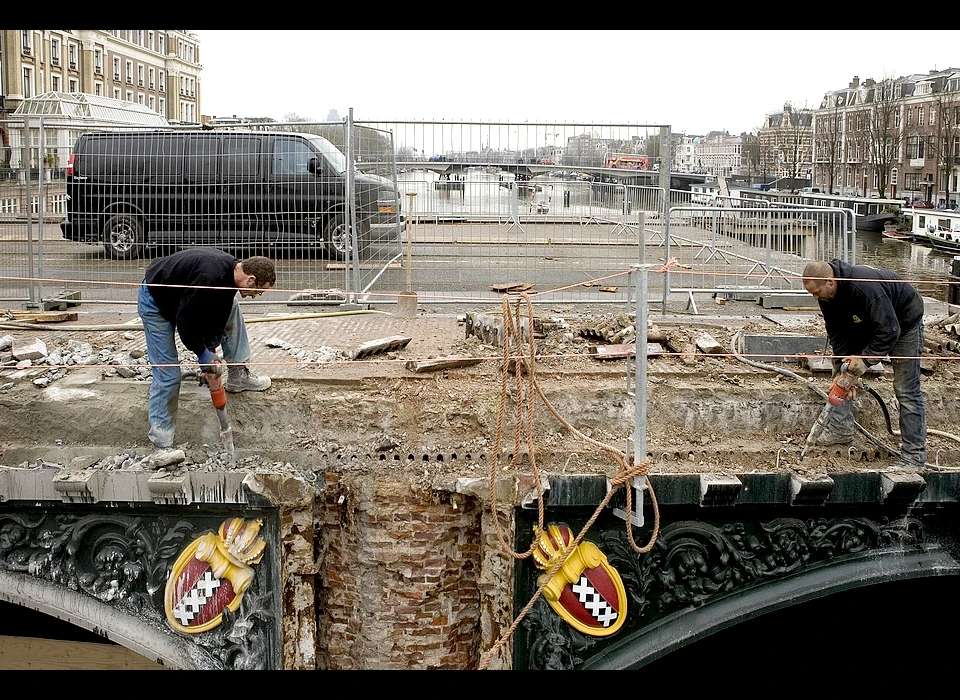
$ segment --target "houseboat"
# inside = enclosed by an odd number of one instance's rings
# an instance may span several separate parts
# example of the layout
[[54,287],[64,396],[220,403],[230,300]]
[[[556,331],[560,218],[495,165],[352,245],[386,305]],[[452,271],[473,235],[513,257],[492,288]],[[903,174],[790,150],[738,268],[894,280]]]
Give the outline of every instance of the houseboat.
[[904,230],[912,235],[915,242],[927,245],[940,252],[952,255],[960,255],[960,211],[904,207],[902,211],[905,223]]
[[790,193],[748,190],[744,189],[741,194],[743,198],[757,199],[784,205],[804,207],[848,209],[856,215],[856,229],[861,231],[882,232],[888,223],[899,225],[905,200],[855,197],[810,192]]

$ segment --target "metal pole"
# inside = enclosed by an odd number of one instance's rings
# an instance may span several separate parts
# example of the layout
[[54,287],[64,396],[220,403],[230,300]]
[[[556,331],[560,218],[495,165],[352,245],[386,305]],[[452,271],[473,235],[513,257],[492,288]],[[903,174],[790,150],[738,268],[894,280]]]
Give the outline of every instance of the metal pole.
[[412,292],[412,238],[411,221],[414,209],[414,202],[417,192],[412,191],[406,193],[408,198],[408,207],[406,233],[407,234],[406,261],[406,292]]
[[[355,162],[353,128],[353,108],[350,107],[345,125],[347,169],[346,197],[347,205],[347,223],[350,231],[351,251],[347,257],[346,276],[346,285],[349,292],[349,303],[356,303],[356,293],[360,290],[359,269],[359,250],[357,234],[357,219],[355,189]],[[350,276],[352,270],[353,276],[353,285],[350,284]]]
[[32,200],[30,166],[30,119],[26,116],[24,120],[22,154],[22,166],[24,171],[26,220],[27,228],[29,295],[29,306],[34,307],[38,300],[36,293],[33,254],[33,240],[32,233],[33,223],[31,201]]
[[[667,161],[671,153],[671,126],[662,126],[660,130],[660,157],[659,186],[661,191],[662,203],[660,215],[665,247],[664,260],[665,264],[670,260],[670,242],[669,225],[670,203],[670,185],[671,181],[670,174],[672,163]],[[669,269],[664,274],[661,314],[666,315],[667,311],[667,303],[670,287],[670,280]]]

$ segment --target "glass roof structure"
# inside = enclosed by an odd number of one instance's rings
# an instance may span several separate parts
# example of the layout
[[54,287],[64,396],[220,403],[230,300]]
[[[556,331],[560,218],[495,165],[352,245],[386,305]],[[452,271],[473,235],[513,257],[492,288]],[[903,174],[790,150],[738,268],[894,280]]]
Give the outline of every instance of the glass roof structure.
[[143,105],[86,93],[47,92],[24,100],[14,112],[14,116],[28,116],[61,117],[63,121],[87,122],[147,126],[169,126],[168,121],[162,116]]

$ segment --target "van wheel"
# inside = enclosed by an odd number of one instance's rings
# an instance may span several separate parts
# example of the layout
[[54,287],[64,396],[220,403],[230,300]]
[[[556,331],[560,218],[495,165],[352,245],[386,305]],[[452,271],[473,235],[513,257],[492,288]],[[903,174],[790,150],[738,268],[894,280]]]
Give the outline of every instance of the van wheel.
[[118,214],[110,217],[107,221],[104,228],[104,247],[109,257],[116,259],[130,259],[138,257],[143,243],[143,227],[138,217],[128,214]]
[[327,220],[324,230],[324,237],[330,258],[334,260],[342,261],[346,259],[351,249],[351,237],[350,230],[343,215],[336,215]]

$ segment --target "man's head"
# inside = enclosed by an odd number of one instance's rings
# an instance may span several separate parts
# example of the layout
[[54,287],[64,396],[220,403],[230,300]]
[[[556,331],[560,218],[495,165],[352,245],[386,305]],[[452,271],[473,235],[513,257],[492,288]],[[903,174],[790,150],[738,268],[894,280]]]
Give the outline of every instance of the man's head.
[[271,288],[276,283],[276,273],[273,261],[263,256],[252,256],[237,263],[234,269],[234,279],[242,297],[255,297],[260,295],[263,291]]
[[837,291],[837,281],[832,267],[825,261],[814,261],[807,264],[803,271],[803,286],[817,301],[833,299]]

